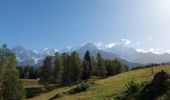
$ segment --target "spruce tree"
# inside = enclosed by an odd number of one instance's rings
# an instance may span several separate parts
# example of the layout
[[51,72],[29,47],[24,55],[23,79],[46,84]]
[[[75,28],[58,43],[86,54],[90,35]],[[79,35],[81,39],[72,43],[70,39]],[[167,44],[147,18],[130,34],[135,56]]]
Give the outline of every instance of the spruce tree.
[[92,74],[90,75],[94,76],[92,75],[97,76],[97,71],[98,67],[97,69],[97,63],[94,57],[91,57],[91,62],[92,70]]
[[54,79],[55,83],[61,83],[62,81],[62,77],[63,67],[63,63],[62,58],[57,52],[55,56],[54,67]]
[[53,66],[52,61],[52,56],[47,56],[44,61],[42,69],[42,73],[43,81],[44,86],[46,86],[51,83],[52,83],[53,79],[53,73],[52,64]]
[[70,84],[71,82],[70,68],[70,57],[67,53],[63,53],[62,55],[63,65],[64,69],[63,67],[62,80],[63,84]]
[[107,71],[107,76],[113,76],[115,74],[115,70],[113,61],[111,60],[105,60],[105,64]]
[[81,60],[77,52],[73,51],[75,52],[72,52],[71,57],[71,62],[70,60],[71,66],[70,70],[71,69],[70,71],[71,75],[71,80],[72,82],[76,82],[80,80],[81,80],[82,75],[82,71]]
[[104,64],[104,60],[101,54],[99,52],[97,55],[97,59],[96,57],[97,60],[98,72],[97,71],[98,75],[99,76],[102,78],[106,77],[107,72],[106,68]]
[[92,68],[91,61],[90,52],[88,51],[87,50],[84,56],[83,65],[83,75],[82,79],[85,80],[90,79],[92,72]]
[[116,58],[114,61],[115,70],[115,74],[118,74],[125,71],[127,69],[125,69],[123,64]]

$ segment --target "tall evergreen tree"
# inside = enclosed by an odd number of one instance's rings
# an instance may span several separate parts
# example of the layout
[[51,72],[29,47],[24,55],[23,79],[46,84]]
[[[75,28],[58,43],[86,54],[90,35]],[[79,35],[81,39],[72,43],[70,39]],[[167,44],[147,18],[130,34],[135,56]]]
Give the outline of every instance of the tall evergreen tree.
[[91,57],[91,61],[92,71],[92,75],[97,76],[97,70],[98,72],[97,68],[98,70],[97,63],[94,57]]
[[64,84],[69,84],[71,81],[70,68],[70,57],[67,53],[63,53],[62,56],[63,61],[63,65],[64,69],[63,67],[62,81]]
[[125,71],[126,70],[123,64],[119,61],[118,61],[117,57],[114,61],[115,70],[115,74],[118,74]]
[[105,64],[107,71],[107,76],[111,76],[115,75],[115,68],[113,60],[105,60]]
[[62,77],[63,67],[63,63],[62,58],[57,52],[55,56],[54,67],[54,79],[55,83],[61,83],[62,81]]
[[71,57],[71,62],[70,60],[71,66],[70,70],[71,69],[70,71],[71,75],[71,80],[72,82],[76,82],[80,80],[81,80],[82,75],[82,71],[81,60],[77,52],[73,51],[75,52],[72,52]]
[[92,72],[91,58],[89,50],[88,52],[87,50],[84,56],[83,65],[83,75],[82,79],[85,80],[90,79]]
[[96,57],[97,61],[98,71],[98,76],[102,77],[102,78],[106,77],[107,72],[106,68],[104,64],[104,60],[101,54],[99,52],[97,55],[97,59]]
[[42,69],[42,76],[44,85],[46,86],[49,84],[47,83],[52,83],[53,77],[53,73],[52,64],[53,66],[52,61],[52,56],[47,56],[44,61],[44,63]]

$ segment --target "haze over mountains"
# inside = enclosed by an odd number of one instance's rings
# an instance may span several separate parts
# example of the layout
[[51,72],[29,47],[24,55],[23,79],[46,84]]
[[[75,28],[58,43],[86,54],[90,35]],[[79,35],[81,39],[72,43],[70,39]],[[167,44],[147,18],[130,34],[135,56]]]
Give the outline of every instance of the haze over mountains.
[[93,43],[88,43],[86,44],[73,47],[67,47],[60,50],[56,49],[53,49],[45,48],[42,50],[35,51],[27,49],[19,45],[13,48],[12,49],[13,52],[16,53],[17,59],[19,63],[19,65],[28,65],[37,66],[41,66],[43,63],[44,58],[48,55],[55,55],[56,52],[63,53],[61,52],[66,52],[70,53],[73,51],[77,51],[81,58],[83,58],[84,54],[87,50],[89,50],[92,56],[96,57],[97,53],[100,52],[103,56],[104,58],[109,59],[113,59],[118,58],[122,63],[126,64],[130,67],[133,67],[146,64],[153,63],[165,63],[170,62],[170,54],[166,53],[161,54],[157,54],[150,52],[139,52],[135,49],[133,48],[129,48],[125,46],[121,45],[113,45],[99,46]]

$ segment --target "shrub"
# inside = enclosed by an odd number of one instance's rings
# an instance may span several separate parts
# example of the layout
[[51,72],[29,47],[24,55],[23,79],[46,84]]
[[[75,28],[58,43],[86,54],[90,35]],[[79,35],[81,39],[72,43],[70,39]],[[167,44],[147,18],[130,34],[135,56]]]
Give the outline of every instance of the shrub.
[[163,71],[156,73],[153,80],[148,84],[144,86],[145,87],[141,90],[143,91],[140,91],[140,95],[139,95],[138,99],[142,100],[142,98],[144,98],[148,100],[156,100],[158,97],[163,95],[167,93],[165,92],[169,91],[167,90],[170,89],[170,84],[169,80],[170,78],[169,74]]
[[26,88],[26,98],[31,98],[40,94],[44,92],[44,89],[42,88]]
[[85,91],[89,88],[89,84],[85,83],[82,83],[80,84],[76,87],[70,90],[69,93],[69,94],[73,94],[78,93]]
[[125,85],[125,91],[123,91],[115,96],[115,99],[118,100],[130,100],[135,98],[138,94],[138,92],[141,86],[141,83],[137,80],[135,78],[131,78],[130,81],[128,81]]
[[125,84],[125,86],[127,90],[126,91],[130,93],[134,93],[138,91],[139,90],[141,85],[139,81],[138,82],[135,78],[131,78],[133,79],[129,79],[131,80]]
[[57,88],[57,86],[49,86],[45,88],[47,90],[44,92],[49,92]]

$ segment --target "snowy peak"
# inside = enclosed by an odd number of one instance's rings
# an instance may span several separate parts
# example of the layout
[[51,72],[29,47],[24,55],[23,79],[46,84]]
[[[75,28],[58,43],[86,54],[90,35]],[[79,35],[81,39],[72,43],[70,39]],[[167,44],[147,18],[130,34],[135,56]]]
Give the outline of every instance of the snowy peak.
[[[119,45],[112,43],[105,45],[104,45],[100,43],[86,43],[88,44],[79,45],[71,47],[67,47],[63,49],[60,50],[52,48],[45,48],[41,50],[31,51],[33,50],[26,49],[23,47],[19,45],[18,45],[11,50],[16,54],[16,55],[18,62],[23,65],[31,64],[32,65],[38,64],[42,65],[44,59],[47,55],[51,55],[54,56],[56,52],[62,53],[65,52],[71,53],[73,51],[77,51],[79,54],[82,59],[84,55],[84,53],[88,50],[89,50],[92,56],[96,56],[96,55],[99,51],[105,58],[110,59],[118,58],[123,59],[130,62],[146,64],[151,63],[157,63],[170,62],[170,54],[166,53],[160,54],[156,54],[152,51],[159,50],[157,49],[150,49],[150,52],[146,51],[146,50],[130,48],[122,45]],[[170,51],[166,51],[169,52],[170,52]]]
[[113,48],[115,48],[113,47],[117,44],[113,43],[112,43],[105,45],[105,48],[110,48],[108,49]]
[[55,55],[56,52],[59,52],[59,50],[53,48],[49,49],[50,48],[44,48],[44,49],[39,51],[39,53],[46,55],[53,55],[51,56]]
[[12,49],[12,50],[16,55],[19,62],[21,62],[28,59],[36,58],[38,55],[31,50],[26,49],[23,47],[19,45],[17,45],[17,46]]
[[98,50],[99,49],[95,44],[91,43],[88,43],[81,47],[82,48],[88,49],[87,48],[91,50]]
[[62,52],[68,52],[72,51],[72,47],[67,46],[67,48],[66,46],[63,50],[62,48]]

